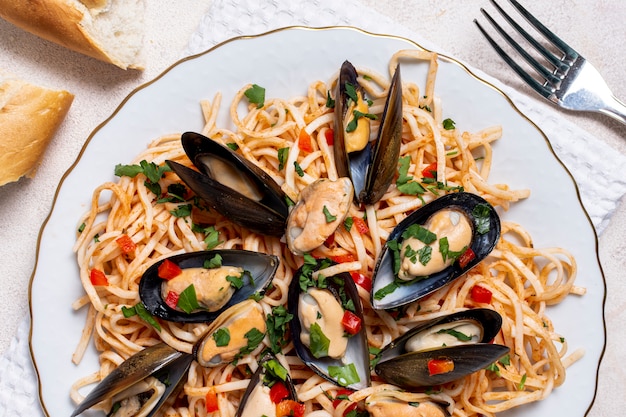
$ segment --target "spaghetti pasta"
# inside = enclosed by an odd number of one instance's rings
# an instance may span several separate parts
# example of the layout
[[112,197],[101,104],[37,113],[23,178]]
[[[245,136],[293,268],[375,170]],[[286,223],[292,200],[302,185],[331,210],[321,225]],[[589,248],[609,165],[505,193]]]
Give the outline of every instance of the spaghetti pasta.
[[[161,201],[145,175],[141,173],[133,177],[122,176],[117,183],[104,183],[93,192],[91,208],[79,222],[83,224],[74,247],[86,296],[76,302],[74,308],[89,308],[85,332],[72,360],[78,364],[91,337],[100,353],[101,369],[75,383],[70,396],[77,402],[82,398],[80,389],[99,380],[133,353],[162,341],[183,352],[189,352],[207,328],[207,324],[179,324],[157,320],[159,331],[138,316],[126,317],[123,310],[139,304],[138,283],[144,271],[155,262],[175,254],[207,249],[209,232],[196,224],[211,225],[211,232],[217,233],[218,248],[236,248],[273,254],[282,259],[270,290],[260,302],[266,315],[287,302],[287,288],[302,259],[293,255],[278,238],[254,234],[212,211],[201,210],[187,202]],[[503,221],[501,238],[493,254],[462,278],[399,311],[372,310],[367,285],[359,287],[369,347],[374,353],[420,321],[473,307],[490,307],[503,316],[503,326],[495,341],[511,348],[510,356],[489,368],[440,387],[438,397],[446,399],[454,416],[493,416],[502,411],[544,398],[565,380],[565,368],[581,356],[580,350],[568,356],[566,340],[556,332],[547,313],[547,306],[561,302],[570,293],[582,294],[585,290],[574,286],[576,260],[562,248],[536,249],[523,226]],[[289,99],[269,99],[261,106],[249,104],[243,117],[238,111],[246,102],[245,93],[250,85],[241,88],[228,108],[235,129],[217,126],[217,114],[221,106],[221,94],[200,104],[206,121],[201,133],[221,143],[237,147],[239,152],[271,175],[294,201],[302,189],[319,177],[338,178],[328,140],[333,118],[327,99],[335,79],[327,83],[316,81],[308,87],[306,96]],[[499,125],[472,133],[443,128],[441,103],[435,95],[437,55],[429,52],[399,51],[389,62],[390,71],[404,59],[424,60],[429,67],[424,93],[416,83],[403,84],[404,122],[401,156],[411,158],[407,175],[420,179],[422,170],[435,163],[437,179],[448,187],[461,187],[506,210],[514,202],[529,197],[529,190],[512,190],[505,184],[489,184],[488,179],[494,154],[491,144],[503,135]],[[333,239],[316,250],[313,255],[348,259],[324,273],[358,272],[370,278],[381,247],[391,230],[410,212],[449,190],[432,188],[420,197],[403,195],[393,184],[379,202],[367,207],[352,206],[348,216],[367,219],[367,231],[338,227]],[[269,343],[267,337],[261,345],[236,363],[207,369],[192,363],[181,399],[163,413],[168,416],[207,416],[205,400],[209,391],[217,396],[220,416],[234,415],[261,352]],[[278,357],[294,379],[300,400],[305,403],[308,416],[342,416],[352,402],[361,402],[373,393],[394,388],[374,378],[371,387],[351,394],[335,408],[332,402],[339,388],[306,368],[294,353],[293,344],[286,341]],[[157,139],[131,163],[138,166],[144,161],[160,166],[168,159],[190,166],[177,134]],[[388,85],[387,77],[360,69],[362,82],[373,102],[371,112],[381,112]],[[471,291],[478,286],[492,294],[490,305],[474,300]],[[172,172],[165,172],[158,182],[161,191],[180,181]],[[104,272],[109,285],[94,285],[89,276],[94,269]],[[126,234],[136,247],[125,253],[115,240]],[[302,150],[299,137],[303,130],[311,139],[312,151]],[[279,160],[279,149],[287,149],[286,162]],[[303,175],[297,174],[294,162],[302,169]]]

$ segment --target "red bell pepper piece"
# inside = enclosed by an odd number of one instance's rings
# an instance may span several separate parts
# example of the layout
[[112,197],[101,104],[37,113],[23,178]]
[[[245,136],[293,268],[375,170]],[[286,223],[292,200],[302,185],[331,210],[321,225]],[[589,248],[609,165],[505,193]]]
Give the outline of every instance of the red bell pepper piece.
[[430,377],[431,376],[450,372],[454,370],[454,364],[453,360],[446,358],[441,359],[433,359],[429,360],[427,365],[428,367]]
[[461,254],[458,259],[458,260],[460,267],[464,269],[471,261],[475,259],[476,256],[472,249],[468,247],[466,251]]
[[285,385],[281,381],[277,381],[272,386],[269,393],[272,403],[277,404],[289,397],[289,391]]
[[422,177],[425,178],[432,178],[432,179],[436,178],[437,170],[437,162],[433,162],[426,167],[422,170]]
[[490,304],[492,300],[492,293],[490,290],[478,285],[474,285],[471,290],[471,298],[475,301],[479,303],[483,303]]
[[285,400],[276,405],[276,417],[303,417],[305,410],[305,405],[296,401],[292,400]]
[[168,306],[173,309],[177,308],[178,299],[179,301],[180,294],[177,293],[173,291],[169,291],[167,294],[165,301]]
[[335,398],[332,403],[334,408],[337,408],[341,402],[342,401],[346,400],[347,399],[339,398],[338,397],[351,395],[354,391],[353,391],[349,389],[340,389],[335,393]]
[[362,323],[360,317],[348,310],[345,310],[344,314],[341,322],[344,328],[348,333],[352,335],[356,334],[360,331]]
[[369,228],[365,220],[359,217],[353,217],[353,225],[359,233],[360,234],[364,234],[369,232]]
[[133,241],[127,234],[123,234],[118,239],[117,237],[116,242],[119,246],[124,254],[127,254],[135,251],[136,247],[136,245]]
[[107,286],[109,285],[108,280],[104,272],[103,272],[95,268],[90,271],[90,280],[93,286]]
[[177,265],[168,259],[166,259],[158,266],[158,276],[163,279],[169,280],[174,278],[182,273],[182,269]]
[[207,393],[205,397],[205,407],[207,412],[210,413],[217,411],[219,411],[219,407],[218,400],[216,392],[212,389],[210,389]]
[[326,142],[328,145],[329,146],[333,146],[334,144],[334,133],[333,129],[330,129],[330,128],[325,131],[325,136]]
[[346,255],[341,255],[331,256],[331,260],[332,260],[337,263],[341,263],[352,262],[356,261],[356,257],[352,254],[344,254]]
[[313,148],[310,135],[303,129],[302,129],[299,134],[298,145],[299,149],[305,152],[309,153],[313,152]]
[[363,274],[359,272],[355,271],[351,271],[350,274],[355,283],[363,288],[367,291],[370,292],[372,287],[372,279]]

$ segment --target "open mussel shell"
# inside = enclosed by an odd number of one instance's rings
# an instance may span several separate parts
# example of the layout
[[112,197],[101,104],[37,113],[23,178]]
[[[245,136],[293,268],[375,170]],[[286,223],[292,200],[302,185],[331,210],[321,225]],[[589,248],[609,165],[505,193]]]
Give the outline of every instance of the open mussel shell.
[[181,137],[182,146],[191,161],[200,172],[173,161],[166,161],[171,168],[192,191],[212,208],[233,222],[254,232],[266,235],[283,236],[288,212],[287,198],[280,187],[268,174],[236,152],[198,133],[186,132]]
[[[370,386],[370,362],[363,315],[363,310],[356,286],[349,273],[341,273],[331,277],[325,277],[327,288],[334,295],[336,300],[341,304],[340,294],[344,294],[345,299],[351,301],[354,306],[354,313],[360,318],[362,325],[360,331],[356,334],[348,337],[347,347],[344,355],[340,358],[325,357],[317,358],[313,355],[309,347],[303,343],[300,336],[303,329],[300,317],[299,308],[302,301],[300,282],[302,276],[311,266],[306,264],[295,273],[290,285],[288,296],[288,311],[294,317],[290,322],[290,328],[295,350],[300,359],[311,369],[320,376],[338,385],[357,390]],[[338,377],[331,376],[331,369],[338,369],[345,366],[354,366],[359,381],[345,384],[340,381]],[[318,260],[315,270],[319,269],[324,261]],[[343,317],[332,317],[337,322],[341,322]]]
[[356,69],[349,61],[345,61],[341,67],[337,87],[335,110],[335,136],[333,146],[334,155],[338,176],[351,178],[355,191],[354,196],[359,203],[372,204],[379,200],[387,190],[395,175],[400,151],[402,128],[402,89],[400,73],[400,66],[397,67],[393,75],[381,120],[377,138],[374,142],[370,142],[361,150],[347,152],[347,138],[345,124],[345,119],[354,117],[349,112],[350,104],[353,100],[349,97],[346,91],[347,86],[351,86],[361,94],[365,94],[357,79],[358,75]]
[[447,417],[451,417],[451,404],[439,396],[435,393],[431,394],[398,390],[385,389],[381,391],[376,391],[370,395],[365,399],[366,409],[371,417],[387,417],[392,416],[399,417],[408,416]]
[[199,364],[204,367],[214,367],[231,362],[255,349],[262,340],[266,332],[266,319],[261,305],[252,299],[248,299],[233,305],[224,311],[210,324],[205,333],[194,346],[192,352]]
[[[442,196],[413,212],[397,225],[391,233],[378,258],[373,275],[373,285],[371,293],[371,302],[374,309],[388,309],[401,306],[419,299],[454,281],[475,266],[490,254],[497,244],[501,229],[499,216],[494,208],[480,196],[465,192],[458,192]],[[389,241],[396,241],[401,246],[403,232],[413,224],[424,225],[430,217],[441,210],[448,209],[455,210],[466,216],[472,228],[472,237],[469,247],[474,253],[474,258],[462,267],[458,261],[437,272],[417,280],[401,282],[394,272],[395,251],[390,250],[388,245]],[[387,292],[383,290],[394,286],[398,284],[393,291]]]
[[[275,407],[269,396],[270,385],[279,381],[287,388],[287,397],[284,399],[298,401],[296,390],[291,378],[286,369],[281,365],[276,357],[270,352],[266,352],[259,361],[259,365],[256,371],[253,375],[243,396],[235,417],[240,417],[249,410],[255,411],[258,415],[262,415],[263,411],[267,413],[266,408]],[[272,364],[276,364],[285,372],[284,379],[277,376],[272,370]]]
[[161,260],[152,265],[144,272],[139,285],[139,295],[147,311],[153,315],[168,321],[193,323],[212,322],[226,309],[247,299],[256,293],[263,294],[270,283],[279,265],[279,259],[275,256],[251,251],[228,249],[216,249],[208,251],[191,252],[166,258],[182,269],[191,268],[203,268],[205,261],[212,259],[217,255],[221,256],[223,266],[232,266],[239,267],[248,272],[243,277],[243,286],[235,291],[231,298],[223,307],[216,311],[198,310],[189,313],[169,307],[164,299],[162,290],[165,280],[159,277],[158,268],[165,260]]
[[[510,349],[506,346],[490,343],[500,330],[502,322],[501,316],[493,310],[487,309],[471,309],[436,318],[418,325],[407,332],[392,342],[381,351],[375,370],[380,377],[391,384],[407,389],[444,384],[455,380],[487,367],[508,353]],[[409,351],[407,344],[413,336],[424,334],[427,330],[440,325],[449,326],[453,329],[455,323],[470,322],[481,328],[481,336],[477,343],[443,346],[413,352]],[[431,375],[429,371],[429,361],[442,359],[451,360],[454,366],[452,371]]]
[[182,383],[194,357],[190,354],[180,352],[162,342],[153,346],[143,349],[123,362],[100,382],[75,409],[71,417],[77,416],[93,406],[103,401],[108,400],[140,383],[150,377],[156,378],[164,388],[158,399],[150,404],[151,409],[144,412],[147,417],[155,415],[168,398],[182,387]]

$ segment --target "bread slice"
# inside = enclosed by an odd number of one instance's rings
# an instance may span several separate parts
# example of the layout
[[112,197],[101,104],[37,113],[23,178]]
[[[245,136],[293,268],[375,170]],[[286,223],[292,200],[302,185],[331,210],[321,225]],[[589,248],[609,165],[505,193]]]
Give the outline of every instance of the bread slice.
[[12,75],[0,71],[0,186],[10,182],[16,181],[23,176],[32,177],[50,140],[67,114],[74,97],[71,93],[63,90],[53,90],[31,84]]
[[143,69],[143,65],[141,52],[143,44],[145,0],[0,0],[0,17],[33,34],[81,53],[125,69]]

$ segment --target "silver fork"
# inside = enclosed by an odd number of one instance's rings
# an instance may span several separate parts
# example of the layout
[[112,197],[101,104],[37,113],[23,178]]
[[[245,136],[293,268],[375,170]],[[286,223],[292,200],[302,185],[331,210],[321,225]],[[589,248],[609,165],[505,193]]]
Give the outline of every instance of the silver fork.
[[492,4],[511,26],[539,52],[547,61],[548,65],[544,65],[538,61],[517,42],[481,7],[481,12],[502,37],[515,49],[537,73],[538,80],[526,71],[511,58],[482,27],[475,18],[474,22],[479,29],[502,59],[533,89],[546,99],[566,109],[580,111],[599,112],[626,124],[626,105],[615,97],[598,71],[580,54],[563,41],[541,23],[515,0],[509,0],[522,16],[557,49],[561,51],[563,55],[559,58],[525,30],[493,0]]

